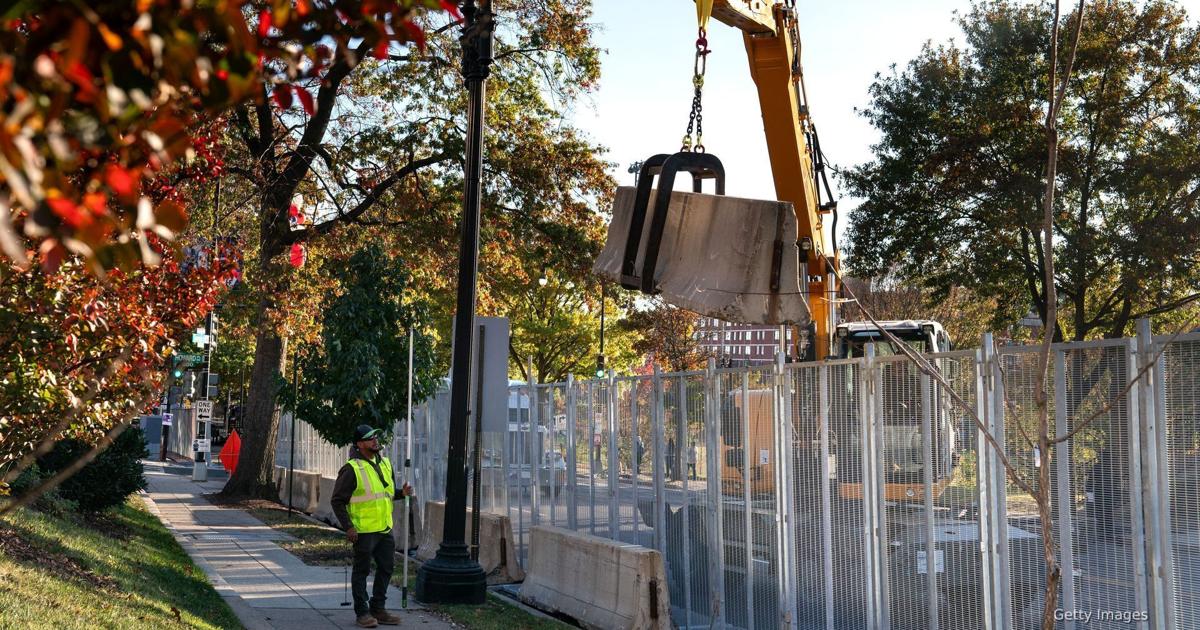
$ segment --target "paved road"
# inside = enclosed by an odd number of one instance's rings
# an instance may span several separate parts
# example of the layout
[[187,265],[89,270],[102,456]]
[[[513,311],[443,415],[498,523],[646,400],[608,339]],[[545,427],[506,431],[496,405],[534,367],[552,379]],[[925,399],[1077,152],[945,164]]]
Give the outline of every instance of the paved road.
[[[355,627],[353,607],[340,605],[347,600],[344,567],[309,567],[275,543],[292,537],[270,528],[241,510],[217,507],[202,498],[200,494],[220,491],[225,479],[202,482],[191,482],[191,468],[145,461],[145,472],[149,487],[143,497],[151,511],[158,516],[185,550],[209,577],[217,591],[249,630],[293,629],[318,630]],[[400,610],[400,591],[394,587],[389,590],[389,609],[402,617],[402,627],[438,630],[456,628],[453,624],[423,611],[411,598],[409,610]]]

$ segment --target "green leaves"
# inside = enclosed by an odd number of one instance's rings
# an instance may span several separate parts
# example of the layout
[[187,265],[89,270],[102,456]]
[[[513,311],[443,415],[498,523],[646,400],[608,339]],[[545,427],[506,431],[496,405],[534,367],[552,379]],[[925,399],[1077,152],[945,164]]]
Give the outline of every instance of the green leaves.
[[[1044,263],[1037,250],[1047,148],[1044,127],[1047,104],[1051,15],[1045,6],[1003,1],[979,3],[960,19],[967,44],[928,45],[903,71],[881,76],[871,88],[872,103],[863,115],[882,133],[872,161],[844,172],[850,193],[865,200],[849,221],[849,271],[861,277],[898,276],[945,296],[958,286],[998,303],[992,326],[1008,327],[1032,307],[1044,309]],[[1172,2],[1107,0],[1087,3],[1078,55],[1061,116],[1055,225],[1057,283],[1062,330],[1078,339],[1126,334],[1134,319],[1179,308],[1200,286],[1194,253],[1200,246],[1200,116],[1195,96],[1200,90],[1200,31]],[[1064,32],[1070,32],[1077,15],[1064,16]]]
[[[422,331],[429,323],[424,305],[406,300],[409,277],[406,263],[374,244],[363,247],[342,263],[329,266],[329,279],[342,289],[327,292],[324,303],[320,349],[301,361],[302,378],[299,401],[299,417],[312,425],[324,437],[335,444],[350,444],[355,425],[367,423],[390,432],[393,424],[406,413],[408,383],[408,331],[411,326],[417,330],[414,348],[414,405],[432,393],[436,385],[432,340]],[[280,395],[286,407],[295,408],[291,387],[283,387]]]

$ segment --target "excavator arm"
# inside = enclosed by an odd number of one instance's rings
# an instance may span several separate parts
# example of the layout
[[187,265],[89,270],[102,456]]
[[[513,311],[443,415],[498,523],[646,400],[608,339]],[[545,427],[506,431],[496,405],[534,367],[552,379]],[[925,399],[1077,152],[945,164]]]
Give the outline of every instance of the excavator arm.
[[742,31],[751,73],[757,87],[769,157],[778,200],[791,203],[795,211],[802,256],[807,253],[806,278],[801,278],[801,286],[807,286],[812,317],[815,327],[815,357],[819,359],[831,355],[831,338],[836,322],[836,282],[828,267],[836,265],[835,254],[824,236],[823,215],[833,209],[832,204],[823,207],[820,203],[813,167],[813,152],[808,140],[813,131],[804,97],[802,70],[798,60],[800,49],[795,11],[783,3],[771,3],[760,0],[713,0],[712,18]]
[[[770,4],[762,0],[696,0],[699,26],[695,83],[698,98],[703,87],[704,55],[708,55],[706,30],[711,17],[742,30],[752,76],[756,84],[777,200],[745,199],[724,196],[724,167],[716,157],[704,151],[698,123],[694,139],[690,126],[681,152],[657,155],[641,162],[636,187],[617,189],[607,243],[593,267],[597,274],[635,290],[660,295],[671,304],[728,321],[790,325],[812,332],[803,359],[829,357],[836,316],[834,307],[836,254],[827,244],[822,225],[823,214],[834,209],[833,202],[821,205],[817,177],[825,184],[815,129],[809,119],[799,61],[798,29],[792,0]],[[677,173],[693,179],[692,193],[673,190]],[[703,180],[716,183],[714,195],[700,194]],[[802,335],[794,335],[799,352]]]

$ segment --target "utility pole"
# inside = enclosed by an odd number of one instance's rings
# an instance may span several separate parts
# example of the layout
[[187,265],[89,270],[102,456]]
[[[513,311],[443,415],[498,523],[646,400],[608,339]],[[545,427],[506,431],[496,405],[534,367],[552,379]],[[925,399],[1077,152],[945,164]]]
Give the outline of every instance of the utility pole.
[[[196,414],[196,440],[203,439],[212,444],[211,418],[212,402],[209,396],[213,373],[212,368],[212,352],[215,341],[217,322],[216,307],[205,318],[205,369],[200,385],[203,389],[201,399],[203,404],[195,406]],[[219,264],[219,244],[217,236],[217,224],[219,216],[221,197],[221,187],[219,177],[216,183],[214,202],[212,242],[212,255],[209,264],[215,267]],[[193,481],[207,481],[208,451],[198,451],[194,454]],[[208,411],[207,421],[201,419],[201,409]]]
[[465,160],[465,188],[452,362],[450,422],[448,444],[445,512],[442,541],[435,557],[418,569],[415,598],[426,603],[454,603],[483,604],[486,594],[485,574],[477,561],[472,559],[465,538],[467,481],[466,472],[466,444],[472,374],[472,340],[475,323],[476,289],[486,80],[493,60],[494,17],[490,0],[466,0],[462,6],[465,24],[460,40],[463,52],[462,72],[469,94],[468,124]]
[[599,353],[597,360],[596,378],[603,378],[606,368],[605,339],[605,318],[606,314],[607,282],[603,277],[601,280],[601,308],[600,319],[599,342]]

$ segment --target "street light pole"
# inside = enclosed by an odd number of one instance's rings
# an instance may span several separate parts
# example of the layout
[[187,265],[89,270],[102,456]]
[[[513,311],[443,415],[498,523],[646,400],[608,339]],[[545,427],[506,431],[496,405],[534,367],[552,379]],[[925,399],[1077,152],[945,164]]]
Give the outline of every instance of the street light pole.
[[494,21],[490,0],[466,0],[462,7],[465,24],[460,40],[463,51],[462,72],[469,95],[468,123],[465,162],[465,184],[452,363],[450,420],[448,445],[445,512],[441,544],[435,557],[418,570],[415,591],[416,599],[429,603],[458,603],[481,604],[486,600],[486,576],[477,561],[472,559],[465,541],[467,485],[466,466],[466,450],[471,380],[472,334],[475,328],[476,287],[486,81],[492,61]]

